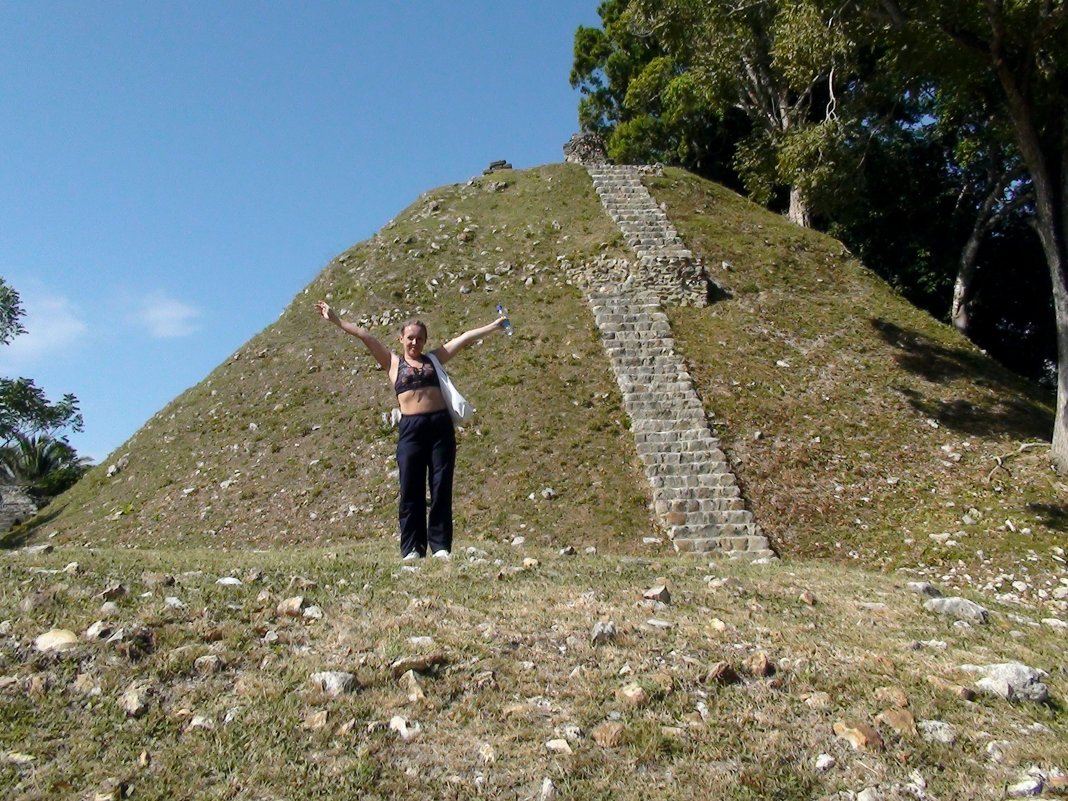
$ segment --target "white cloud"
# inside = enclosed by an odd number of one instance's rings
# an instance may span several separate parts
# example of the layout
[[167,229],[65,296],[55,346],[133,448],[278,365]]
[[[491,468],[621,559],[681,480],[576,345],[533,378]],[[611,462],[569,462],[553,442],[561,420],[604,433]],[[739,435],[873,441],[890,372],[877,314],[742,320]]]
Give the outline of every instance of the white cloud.
[[197,319],[201,314],[201,310],[170,297],[164,292],[156,292],[143,298],[136,305],[141,306],[131,317],[146,327],[153,338],[176,338],[190,335],[198,331]]
[[66,297],[37,292],[20,293],[20,302],[25,313],[20,322],[27,333],[16,336],[9,345],[0,346],[0,373],[10,376],[65,353],[84,339],[89,330],[73,303]]

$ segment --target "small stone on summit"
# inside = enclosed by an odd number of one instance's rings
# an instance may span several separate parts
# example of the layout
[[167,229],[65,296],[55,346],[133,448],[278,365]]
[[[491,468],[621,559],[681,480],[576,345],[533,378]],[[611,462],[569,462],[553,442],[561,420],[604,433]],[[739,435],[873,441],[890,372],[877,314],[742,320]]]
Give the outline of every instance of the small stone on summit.
[[775,667],[765,652],[758,652],[750,657],[747,661],[746,665],[751,675],[762,678],[770,676],[775,673]]
[[809,606],[814,606],[816,603],[816,597],[810,590],[803,590],[799,596],[799,600],[800,602]]

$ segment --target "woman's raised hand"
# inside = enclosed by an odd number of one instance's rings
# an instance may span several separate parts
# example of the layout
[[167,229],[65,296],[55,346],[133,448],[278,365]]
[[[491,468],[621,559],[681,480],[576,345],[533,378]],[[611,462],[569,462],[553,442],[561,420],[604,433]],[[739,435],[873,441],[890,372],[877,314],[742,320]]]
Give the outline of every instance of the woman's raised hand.
[[340,321],[339,317],[325,301],[320,301],[316,303],[316,307],[319,313],[324,319],[336,324]]

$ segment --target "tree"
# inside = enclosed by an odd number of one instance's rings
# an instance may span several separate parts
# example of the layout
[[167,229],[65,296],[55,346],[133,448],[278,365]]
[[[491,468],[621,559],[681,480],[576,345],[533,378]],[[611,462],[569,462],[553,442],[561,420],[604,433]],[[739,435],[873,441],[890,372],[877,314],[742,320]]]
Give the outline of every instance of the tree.
[[721,117],[708,108],[683,78],[683,69],[668,54],[655,35],[640,35],[634,31],[627,13],[628,0],[605,0],[598,7],[602,28],[580,26],[575,32],[571,86],[580,90],[579,121],[582,129],[600,134],[610,158],[620,163],[645,163],[662,162],[680,165],[699,175],[736,186],[740,184],[731,164],[736,141],[748,132],[749,124],[742,115],[734,113]]
[[998,117],[1011,133],[1033,189],[1035,225],[1050,275],[1057,332],[1057,400],[1051,454],[1059,469],[1068,470],[1068,255],[1068,27],[1068,4],[1054,0],[958,0],[952,3],[930,3],[925,0],[872,0],[855,6],[869,11],[878,22],[887,21],[915,60],[897,59],[896,69],[923,70],[946,92],[970,93],[977,82],[994,78],[999,89]]
[[6,482],[21,485],[37,502],[45,502],[69,488],[89,469],[88,460],[78,456],[75,450],[66,440],[43,436],[26,436],[18,432],[11,443],[0,449],[0,474]]
[[856,84],[854,77],[860,64],[853,40],[836,11],[815,0],[631,0],[626,16],[632,29],[661,43],[681,71],[668,86],[682,95],[696,97],[721,118],[734,110],[742,112],[751,124],[751,132],[738,145],[734,162],[750,194],[759,202],[767,203],[780,185],[789,188],[789,218],[806,227],[811,224],[810,196],[827,173],[837,170],[836,156],[849,135],[844,103]]
[[[83,430],[84,421],[79,409],[78,399],[72,394],[66,394],[60,401],[50,402],[41,388],[37,387],[32,379],[21,377],[16,379],[0,378],[0,441],[6,444],[14,443],[21,436],[43,435],[53,437],[65,430],[77,432]],[[24,313],[18,292],[0,277],[0,344],[9,344],[14,337],[26,331],[20,323]]]

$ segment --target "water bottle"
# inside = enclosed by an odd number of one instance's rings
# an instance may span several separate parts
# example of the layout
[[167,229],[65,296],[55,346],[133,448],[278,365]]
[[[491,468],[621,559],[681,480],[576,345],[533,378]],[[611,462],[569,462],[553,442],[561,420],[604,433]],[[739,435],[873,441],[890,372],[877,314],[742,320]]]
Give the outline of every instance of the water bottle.
[[513,328],[510,320],[506,318],[506,311],[502,305],[498,303],[496,310],[499,316],[505,316],[505,318],[501,325],[504,331],[508,336],[512,336],[513,332]]

